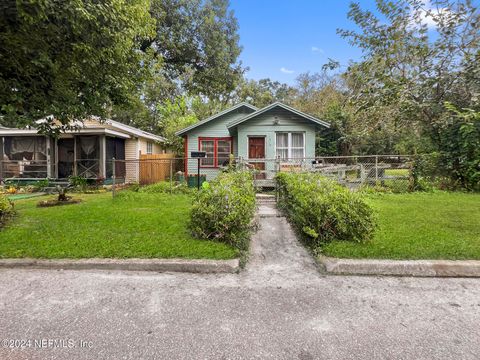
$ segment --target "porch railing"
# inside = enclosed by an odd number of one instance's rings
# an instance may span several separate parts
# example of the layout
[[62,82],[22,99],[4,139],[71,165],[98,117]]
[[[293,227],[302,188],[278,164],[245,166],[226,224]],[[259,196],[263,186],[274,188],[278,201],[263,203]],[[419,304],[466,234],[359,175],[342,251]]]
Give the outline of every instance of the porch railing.
[[21,179],[44,179],[48,177],[48,167],[49,165],[47,160],[0,160],[0,180],[12,178]]
[[100,173],[100,159],[76,159],[74,162],[74,173],[73,175],[86,178],[98,178]]

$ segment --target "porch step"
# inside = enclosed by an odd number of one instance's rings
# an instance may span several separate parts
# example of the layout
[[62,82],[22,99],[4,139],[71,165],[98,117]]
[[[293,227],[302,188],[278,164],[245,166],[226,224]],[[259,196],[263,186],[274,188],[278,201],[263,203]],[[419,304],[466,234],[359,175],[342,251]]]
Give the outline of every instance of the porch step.
[[276,204],[276,199],[274,195],[266,194],[256,194],[256,200],[257,204],[261,205],[266,204],[264,205],[272,204],[272,205]]
[[256,187],[265,188],[274,188],[275,186],[275,180],[273,179],[256,179],[254,180],[254,184]]

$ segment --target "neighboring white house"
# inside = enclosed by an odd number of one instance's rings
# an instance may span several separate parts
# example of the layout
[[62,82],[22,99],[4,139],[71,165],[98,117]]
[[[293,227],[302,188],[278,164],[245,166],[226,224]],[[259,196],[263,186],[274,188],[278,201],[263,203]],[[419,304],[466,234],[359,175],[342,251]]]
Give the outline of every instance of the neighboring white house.
[[38,134],[36,129],[24,129],[0,127],[0,181],[11,178],[20,179],[66,179],[71,176],[79,176],[96,179],[111,179],[113,174],[112,157],[117,160],[115,168],[116,177],[127,182],[139,182],[139,165],[137,160],[141,154],[161,154],[166,152],[165,138],[113,120],[100,121],[93,118],[77,124],[77,129],[64,132],[57,138]]

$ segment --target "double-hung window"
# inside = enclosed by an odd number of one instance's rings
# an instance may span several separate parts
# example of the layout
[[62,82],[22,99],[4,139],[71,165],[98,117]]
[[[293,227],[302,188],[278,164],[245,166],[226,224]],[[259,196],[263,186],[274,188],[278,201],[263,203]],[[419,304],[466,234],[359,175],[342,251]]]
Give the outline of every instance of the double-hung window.
[[206,153],[206,158],[201,158],[201,167],[217,167],[225,165],[228,163],[230,155],[232,151],[232,142],[231,138],[206,138],[204,139],[199,139],[199,150]]
[[305,134],[301,132],[276,132],[276,157],[283,160],[294,159],[300,159],[305,157]]

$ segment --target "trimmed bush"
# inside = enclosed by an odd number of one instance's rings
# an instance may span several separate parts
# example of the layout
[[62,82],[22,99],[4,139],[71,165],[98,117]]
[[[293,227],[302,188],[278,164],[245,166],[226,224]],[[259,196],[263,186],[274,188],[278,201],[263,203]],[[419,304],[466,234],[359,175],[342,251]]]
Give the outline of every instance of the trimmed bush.
[[321,175],[313,173],[278,173],[277,178],[277,183],[279,187],[279,207],[284,210],[290,220],[305,236],[308,245],[314,247],[335,240],[363,242],[371,238],[376,228],[376,218],[372,209],[362,198],[360,194],[354,193],[335,182]]
[[7,220],[11,217],[13,216],[14,212],[13,205],[9,199],[2,194],[0,194],[0,227],[2,227]]
[[251,222],[254,216],[255,210],[255,192],[253,184],[253,177],[251,173],[244,171],[234,171],[236,172],[221,173],[217,178],[203,186],[195,195],[192,208],[190,226],[194,236],[201,238],[213,239],[230,244],[232,246],[241,250],[247,250]]

